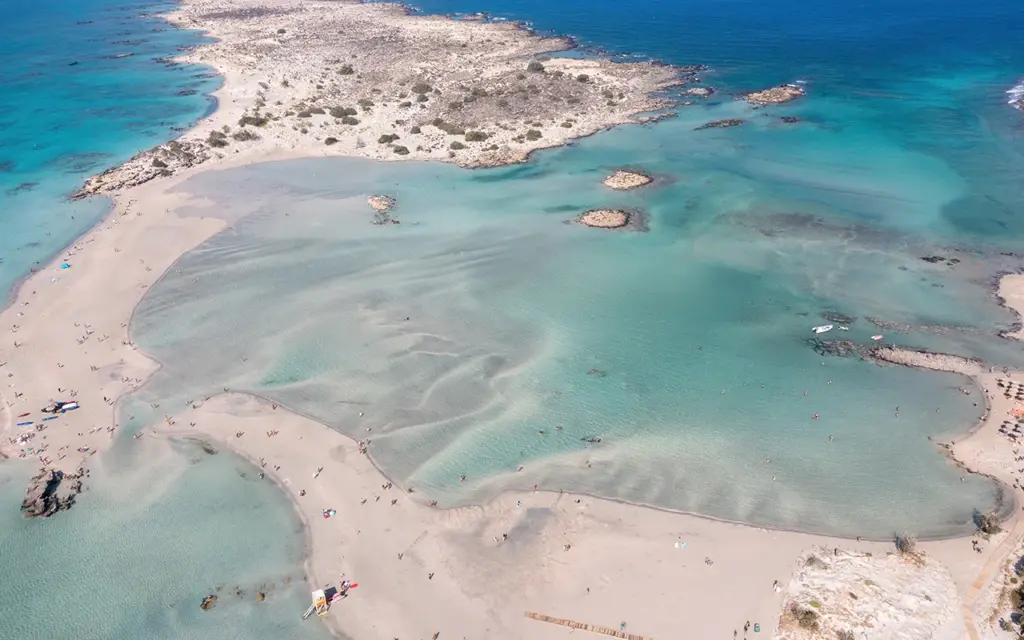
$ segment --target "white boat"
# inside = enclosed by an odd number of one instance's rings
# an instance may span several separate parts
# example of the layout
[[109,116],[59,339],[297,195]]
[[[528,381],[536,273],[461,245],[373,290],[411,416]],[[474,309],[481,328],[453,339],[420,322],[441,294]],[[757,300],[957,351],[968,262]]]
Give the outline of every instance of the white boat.
[[826,325],[822,325],[813,327],[812,330],[817,334],[827,332],[833,329],[834,325],[830,324]]
[[840,325],[838,328],[841,331],[849,331],[849,327]]
[[883,335],[879,334],[871,336],[871,339],[875,341],[879,341],[883,339]]

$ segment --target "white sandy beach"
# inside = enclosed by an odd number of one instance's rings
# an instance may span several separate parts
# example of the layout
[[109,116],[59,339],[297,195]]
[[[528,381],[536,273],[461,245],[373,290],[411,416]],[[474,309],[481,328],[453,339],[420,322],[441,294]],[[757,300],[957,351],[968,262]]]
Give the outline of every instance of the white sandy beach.
[[[349,577],[360,585],[324,619],[330,627],[356,640],[383,638],[565,638],[568,627],[525,617],[528,612],[599,626],[641,638],[729,638],[737,629],[740,637],[812,638],[786,620],[776,634],[781,612],[817,588],[831,628],[871,623],[879,638],[1000,638],[990,617],[1024,530],[1019,515],[1004,523],[1005,532],[980,541],[979,554],[968,539],[918,543],[928,558],[919,564],[895,556],[892,542],[865,542],[767,530],[565,493],[503,494],[478,507],[443,510],[431,508],[423,496],[392,487],[354,441],[322,425],[252,397],[226,393],[193,408],[166,408],[169,422],[144,429],[145,437],[194,437],[220,443],[260,465],[293,499],[313,542],[307,566],[311,589]],[[139,300],[176,259],[226,227],[221,220],[179,217],[188,196],[168,191],[201,171],[325,153],[323,141],[297,136],[288,145],[268,134],[264,143],[115,192],[115,208],[103,222],[24,283],[0,317],[0,374],[6,382],[0,392],[0,452],[9,457],[36,457],[46,466],[71,472],[119,436],[114,407],[117,399],[143,384],[159,365],[131,345],[127,327]],[[1000,380],[1024,381],[1024,372],[993,373],[958,362],[920,360],[906,364],[962,372],[982,388],[990,408],[983,423],[950,446],[952,454],[971,471],[992,475],[1021,495],[1018,450],[999,427],[1019,404],[1004,397]],[[240,116],[231,101],[260,81],[255,73],[243,81],[240,71],[227,68],[220,110],[194,134],[200,137]],[[15,445],[21,419],[39,421],[41,408],[55,400],[78,400],[82,408],[57,416],[31,439]],[[1024,276],[1006,276],[999,294],[1018,313],[1024,312]],[[834,551],[828,575],[805,571],[808,552],[814,548]],[[856,591],[875,605],[871,614],[827,599]],[[935,599],[900,597],[912,583],[930,584]],[[331,153],[368,155],[352,141],[330,146]],[[627,110],[594,123],[595,130],[629,118]],[[430,158],[449,159],[439,146]],[[328,507],[338,512],[328,520],[320,515]],[[185,3],[208,10],[217,3]],[[870,574],[878,590],[863,585]]]

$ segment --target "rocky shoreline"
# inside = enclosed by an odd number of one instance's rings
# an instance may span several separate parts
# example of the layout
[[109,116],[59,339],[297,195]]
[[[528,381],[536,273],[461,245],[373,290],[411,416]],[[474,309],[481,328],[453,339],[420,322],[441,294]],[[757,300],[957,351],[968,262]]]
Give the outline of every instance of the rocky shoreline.
[[186,0],[166,18],[178,26],[206,31],[218,40],[164,64],[197,63],[212,66],[224,75],[225,85],[217,92],[218,110],[178,139],[140,153],[124,164],[89,179],[73,197],[78,198],[134,186],[212,161],[258,159],[271,151],[287,156],[352,155],[382,160],[433,159],[469,167],[495,166],[523,162],[533,150],[561,145],[615,125],[650,121],[638,114],[660,111],[671,103],[656,92],[693,80],[701,66],[677,68],[651,62],[614,62],[608,59],[552,58],[549,53],[574,47],[571,39],[542,37],[517,24],[454,20],[447,17],[412,15],[399,4],[278,0],[255,6],[240,0]]

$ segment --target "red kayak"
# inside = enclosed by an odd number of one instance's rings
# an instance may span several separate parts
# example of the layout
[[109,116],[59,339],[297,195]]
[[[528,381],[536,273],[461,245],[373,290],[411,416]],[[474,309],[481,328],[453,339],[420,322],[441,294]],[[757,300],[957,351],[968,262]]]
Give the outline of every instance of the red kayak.
[[30,415],[30,412],[29,412],[18,415],[20,416],[17,417],[20,418],[26,417]]

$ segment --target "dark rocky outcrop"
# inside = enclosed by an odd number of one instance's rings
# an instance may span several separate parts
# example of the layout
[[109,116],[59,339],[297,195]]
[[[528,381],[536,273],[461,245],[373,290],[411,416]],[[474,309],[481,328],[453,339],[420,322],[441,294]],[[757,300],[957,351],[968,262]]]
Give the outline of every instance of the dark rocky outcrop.
[[725,128],[737,126],[745,123],[745,120],[741,119],[723,119],[725,120],[712,121],[696,127],[695,130],[701,130],[715,128]]
[[84,472],[80,471],[74,474],[66,474],[59,470],[43,469],[38,475],[34,476],[26,492],[26,496],[22,503],[21,510],[25,517],[48,517],[62,510],[68,509],[74,504],[76,496],[81,493],[83,486],[82,479]]
[[200,610],[207,611],[214,607],[218,599],[218,595],[210,594],[203,598],[200,605]]

